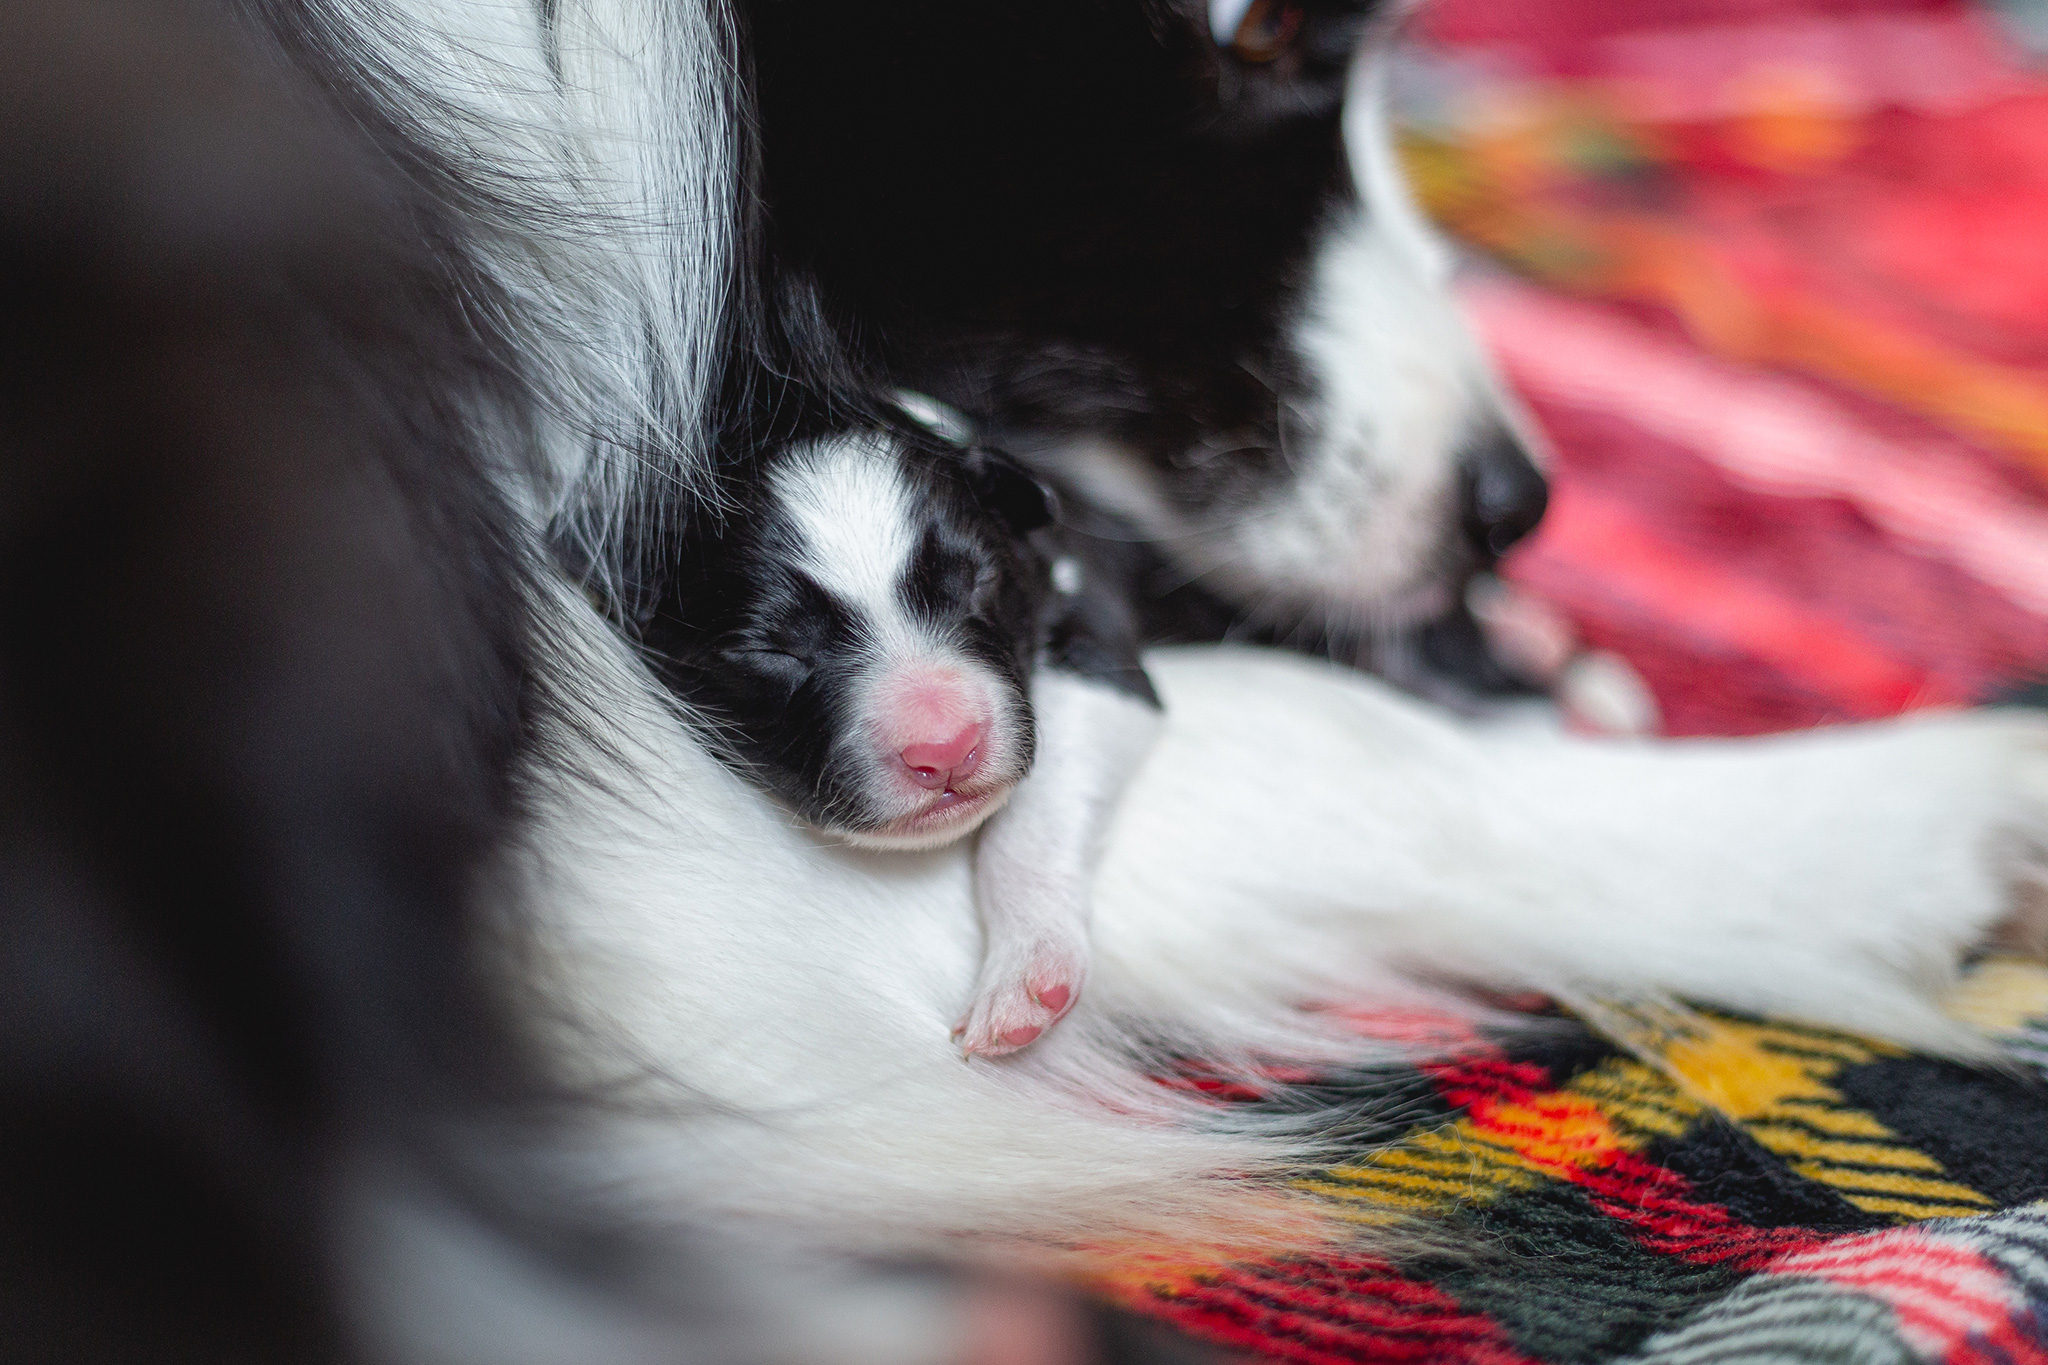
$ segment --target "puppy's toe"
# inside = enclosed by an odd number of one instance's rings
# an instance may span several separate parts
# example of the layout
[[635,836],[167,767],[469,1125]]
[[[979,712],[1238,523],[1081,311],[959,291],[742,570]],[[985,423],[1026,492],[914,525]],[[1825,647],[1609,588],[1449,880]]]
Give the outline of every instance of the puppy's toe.
[[1080,992],[1080,972],[1066,960],[1042,958],[1028,965],[1023,972],[1006,972],[992,981],[986,973],[974,1003],[954,1031],[966,1056],[1001,1057],[1030,1046],[1072,1008]]

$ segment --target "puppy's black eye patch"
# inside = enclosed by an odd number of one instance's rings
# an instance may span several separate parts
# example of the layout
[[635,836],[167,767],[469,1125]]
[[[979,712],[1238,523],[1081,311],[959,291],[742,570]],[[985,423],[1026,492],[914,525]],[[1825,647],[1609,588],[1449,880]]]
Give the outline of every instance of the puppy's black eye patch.
[[904,583],[904,596],[913,611],[928,618],[942,618],[950,614],[974,611],[984,576],[984,566],[972,550],[931,528],[923,536]]
[[814,666],[810,660],[775,649],[741,647],[721,651],[721,658],[741,675],[757,683],[763,691],[786,698],[792,695],[810,679]]
[[850,639],[855,627],[854,613],[803,572],[790,572],[763,589],[748,613],[749,625],[729,639],[725,650],[734,655],[760,654],[788,656],[809,668]]

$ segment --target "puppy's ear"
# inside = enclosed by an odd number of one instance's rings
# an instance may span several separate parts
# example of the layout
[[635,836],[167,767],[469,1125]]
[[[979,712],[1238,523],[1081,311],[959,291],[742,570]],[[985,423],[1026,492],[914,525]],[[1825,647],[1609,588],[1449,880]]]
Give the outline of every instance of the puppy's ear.
[[1013,457],[990,447],[975,445],[961,451],[961,465],[978,502],[1001,518],[1012,533],[1021,534],[1050,524],[1057,518],[1058,505],[1055,493]]
[[1025,467],[1001,451],[976,443],[973,424],[958,410],[930,396],[905,388],[890,391],[891,402],[902,415],[958,452],[959,465],[979,504],[998,515],[1015,535],[1053,523],[1058,513],[1057,497]]

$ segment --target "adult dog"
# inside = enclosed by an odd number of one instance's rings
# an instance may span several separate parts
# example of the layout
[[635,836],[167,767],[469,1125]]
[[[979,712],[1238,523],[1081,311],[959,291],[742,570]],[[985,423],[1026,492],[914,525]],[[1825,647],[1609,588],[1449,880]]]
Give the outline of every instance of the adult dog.
[[[818,386],[802,331],[756,295],[736,33],[718,7],[609,0],[518,7],[440,0],[403,7],[278,2],[242,12],[240,36],[177,41],[129,11],[124,44],[48,5],[16,35],[17,148],[59,129],[76,154],[6,160],[18,361],[7,388],[7,723],[9,936],[10,1137],[59,1194],[8,1206],[9,1264],[104,1288],[80,1225],[177,1227],[188,1209],[239,1251],[230,1280],[175,1282],[154,1310],[194,1328],[162,1355],[320,1353],[334,1314],[367,1312],[402,1350],[537,1351],[531,1266],[495,1246],[502,1226],[588,1249],[586,1213],[643,1252],[684,1227],[854,1251],[952,1254],[987,1237],[1051,1247],[1130,1236],[1330,1235],[1273,1190],[1319,1148],[1315,1128],[1269,1108],[1218,1109],[1151,1081],[1161,1058],[1186,1055],[1254,1081],[1274,1058],[1356,1068],[1408,1053],[1312,1006],[1412,999],[1484,1022],[1458,983],[1624,999],[1665,992],[1859,1028],[1967,1057],[1979,1046],[1931,1003],[1968,945],[2018,920],[2048,841],[2048,733],[2035,718],[1986,712],[1763,743],[1637,749],[1474,732],[1368,680],[1302,659],[1201,648],[1152,658],[1170,722],[1118,815],[1097,892],[1098,968],[1075,1015],[1023,1058],[963,1064],[948,1038],[980,956],[965,853],[866,854],[811,838],[718,763],[605,604],[629,604],[658,579],[677,503],[704,486],[720,443],[761,438],[792,387]],[[646,1358],[661,1320],[585,1322],[577,1294],[549,1281],[547,1328],[590,1327],[573,1358]],[[122,1331],[126,1297],[41,1301],[43,1341]],[[345,1302],[294,1300],[343,1232],[357,1273]],[[546,1062],[542,1083],[496,1045],[509,1023]],[[95,535],[94,573],[35,578]],[[480,1295],[455,1324],[438,1293],[459,1282]],[[230,1286],[248,1284],[266,1310],[236,1318]],[[84,1199],[110,1170],[132,1198]],[[436,1334],[481,1321],[485,1335],[450,1346]],[[78,79],[111,97],[79,114]],[[64,1229],[75,1255],[34,1259]]]
[[[1967,1055],[1975,1044],[1931,1004],[1963,950],[2012,917],[2043,849],[2043,726],[2023,715],[1956,716],[1755,744],[1630,748],[1524,740],[1468,730],[1380,685],[1302,660],[1223,649],[1154,655],[1168,732],[1124,801],[1096,891],[1098,965],[1083,1003],[1045,1044],[1006,1064],[961,1065],[946,1036],[971,987],[978,948],[965,862],[957,853],[876,857],[808,837],[717,766],[618,635],[565,593],[554,606],[582,720],[558,741],[578,761],[530,767],[517,971],[559,1022],[548,1038],[576,1080],[623,1098],[589,1127],[603,1169],[651,1202],[858,1248],[915,1248],[967,1234],[1050,1242],[1239,1224],[1262,1207],[1252,1191],[1314,1157],[1317,1135],[1270,1111],[1220,1110],[1154,1084],[1161,1057],[1188,1056],[1252,1080],[1273,1057],[1358,1068],[1398,1055],[1312,1005],[1426,997],[1439,1009],[1482,1017],[1444,983],[1545,990],[1571,999],[1667,993],[1824,1021]],[[1442,292],[1441,257],[1399,193],[1374,112],[1373,32],[1333,5],[1304,17],[1306,90],[1243,74],[1248,113],[1189,103],[1220,88],[1214,14],[1157,4],[834,12],[761,2],[755,21],[770,251],[818,272],[845,315],[880,332],[884,357],[927,380],[945,368],[916,342],[1044,387],[1040,403],[1082,405],[1066,432],[1122,431],[1139,453],[1056,456],[1022,424],[1003,429],[1087,491],[1092,469],[1171,465],[1189,450],[1148,441],[1174,415],[1146,372],[1110,365],[1092,390],[1037,332],[1006,353],[1026,314],[1110,329],[1118,300],[1169,298],[1156,279],[1100,301],[1061,284],[1058,266],[1097,258],[1040,246],[1082,239],[1129,268],[1159,244],[1116,217],[1021,203],[1065,162],[1022,163],[974,134],[1076,115],[1114,169],[1136,172],[1192,129],[1228,146],[1305,105],[1327,130],[1332,157],[1294,175],[1302,198],[1188,196],[1155,176],[1115,204],[1160,192],[1182,240],[1255,229],[1276,206],[1302,250],[1260,333],[1315,396],[1311,454],[1254,465],[1256,486],[1300,530],[1256,546],[1272,519],[1173,520],[1230,479],[1222,464],[1110,506],[1246,590],[1342,595],[1400,621],[1440,607],[1477,550],[1444,551],[1473,520],[1510,538],[1535,496],[1500,517],[1472,508],[1474,450],[1502,450],[1485,372]],[[921,178],[929,207],[957,174],[966,196],[917,232],[946,237],[983,272],[987,332],[920,332],[916,308],[963,282],[925,234],[883,244],[856,208]],[[811,235],[782,170],[789,130],[777,87],[844,71],[805,97],[854,130],[845,163],[810,190]],[[965,94],[961,154],[945,157],[864,139],[871,110],[921,98],[922,81]],[[913,275],[936,273],[906,305],[855,290],[825,226]],[[1174,341],[1157,374],[1200,359],[1200,330],[1170,336],[1153,315],[1130,319],[1119,344]],[[1008,109],[1052,47],[1096,84],[1048,83],[1035,104]],[[1184,298],[1241,283],[1226,253],[1178,278]],[[1009,208],[1047,232],[1021,260],[988,257],[985,240],[1014,245]],[[930,36],[989,25],[1023,45],[942,47]],[[1127,128],[1093,118],[1102,90],[1122,90]],[[908,52],[917,78],[864,83]],[[810,22],[824,26],[811,61],[793,48]],[[1017,182],[1019,201],[977,198],[995,181]],[[1250,406],[1273,412],[1270,373]],[[984,318],[956,298],[947,317]]]
[[1384,60],[1403,6],[1384,0],[1148,0],[969,6],[914,0],[858,10],[815,0],[748,0],[758,58],[764,178],[777,252],[813,270],[837,305],[859,319],[899,381],[959,407],[995,442],[1032,462],[1081,506],[1115,519],[1102,534],[1143,541],[1157,556],[1143,604],[1160,634],[1282,638],[1353,658],[1454,699],[1501,685],[1467,619],[1458,588],[1538,522],[1546,494],[1482,352],[1469,335],[1450,294],[1451,255],[1410,203],[1387,131]]

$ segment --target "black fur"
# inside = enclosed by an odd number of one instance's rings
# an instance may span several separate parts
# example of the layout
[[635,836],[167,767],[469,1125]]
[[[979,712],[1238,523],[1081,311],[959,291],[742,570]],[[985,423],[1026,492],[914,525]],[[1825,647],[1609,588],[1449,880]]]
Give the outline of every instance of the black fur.
[[[811,0],[750,0],[757,41],[767,187],[782,252],[818,272],[839,305],[863,318],[907,381],[986,421],[990,438],[1025,455],[1044,439],[1103,432],[1173,472],[1173,494],[1194,509],[1213,507],[1286,473],[1277,426],[1282,404],[1305,383],[1280,334],[1325,216],[1354,199],[1339,123],[1349,61],[1376,6],[1368,0],[1317,0],[1292,53],[1272,65],[1247,65],[1216,49],[1199,5],[1061,0],[1025,5],[899,0],[878,8]],[[1221,437],[1229,458],[1201,458],[1208,437]]]
[[[1385,18],[1383,0],[1303,0],[1300,35],[1277,61],[1249,62],[1215,44],[1199,0],[1047,0],[1029,5],[900,0],[876,7],[825,0],[745,0],[757,50],[763,180],[778,255],[816,274],[835,308],[860,319],[886,372],[969,413],[991,440],[1028,460],[1079,435],[1105,435],[1149,461],[1181,514],[1196,523],[1229,517],[1290,473],[1280,426],[1314,391],[1284,332],[1300,304],[1313,244],[1331,216],[1357,207],[1340,128],[1347,71],[1360,41]],[[1135,536],[1095,509],[1075,507],[1072,522],[1101,532],[1147,639],[1247,638],[1305,648],[1379,668],[1448,700],[1527,689],[1466,643],[1478,637],[1462,607],[1405,639],[1379,639],[1251,618],[1242,604],[1195,586],[1156,555],[1124,544]],[[1468,568],[1485,569],[1542,515],[1541,476],[1511,439],[1475,433],[1464,486]]]
[[52,2],[9,10],[0,170],[0,1031],[0,1284],[11,1360],[322,1361],[350,1355],[332,1288],[332,1161],[351,1145],[393,1143],[432,1165],[436,1121],[520,1097],[524,1068],[467,964],[476,868],[516,812],[509,774],[525,743],[531,634],[523,567],[471,419],[518,388],[466,315],[470,296],[423,241],[450,224],[307,86],[202,7]]

